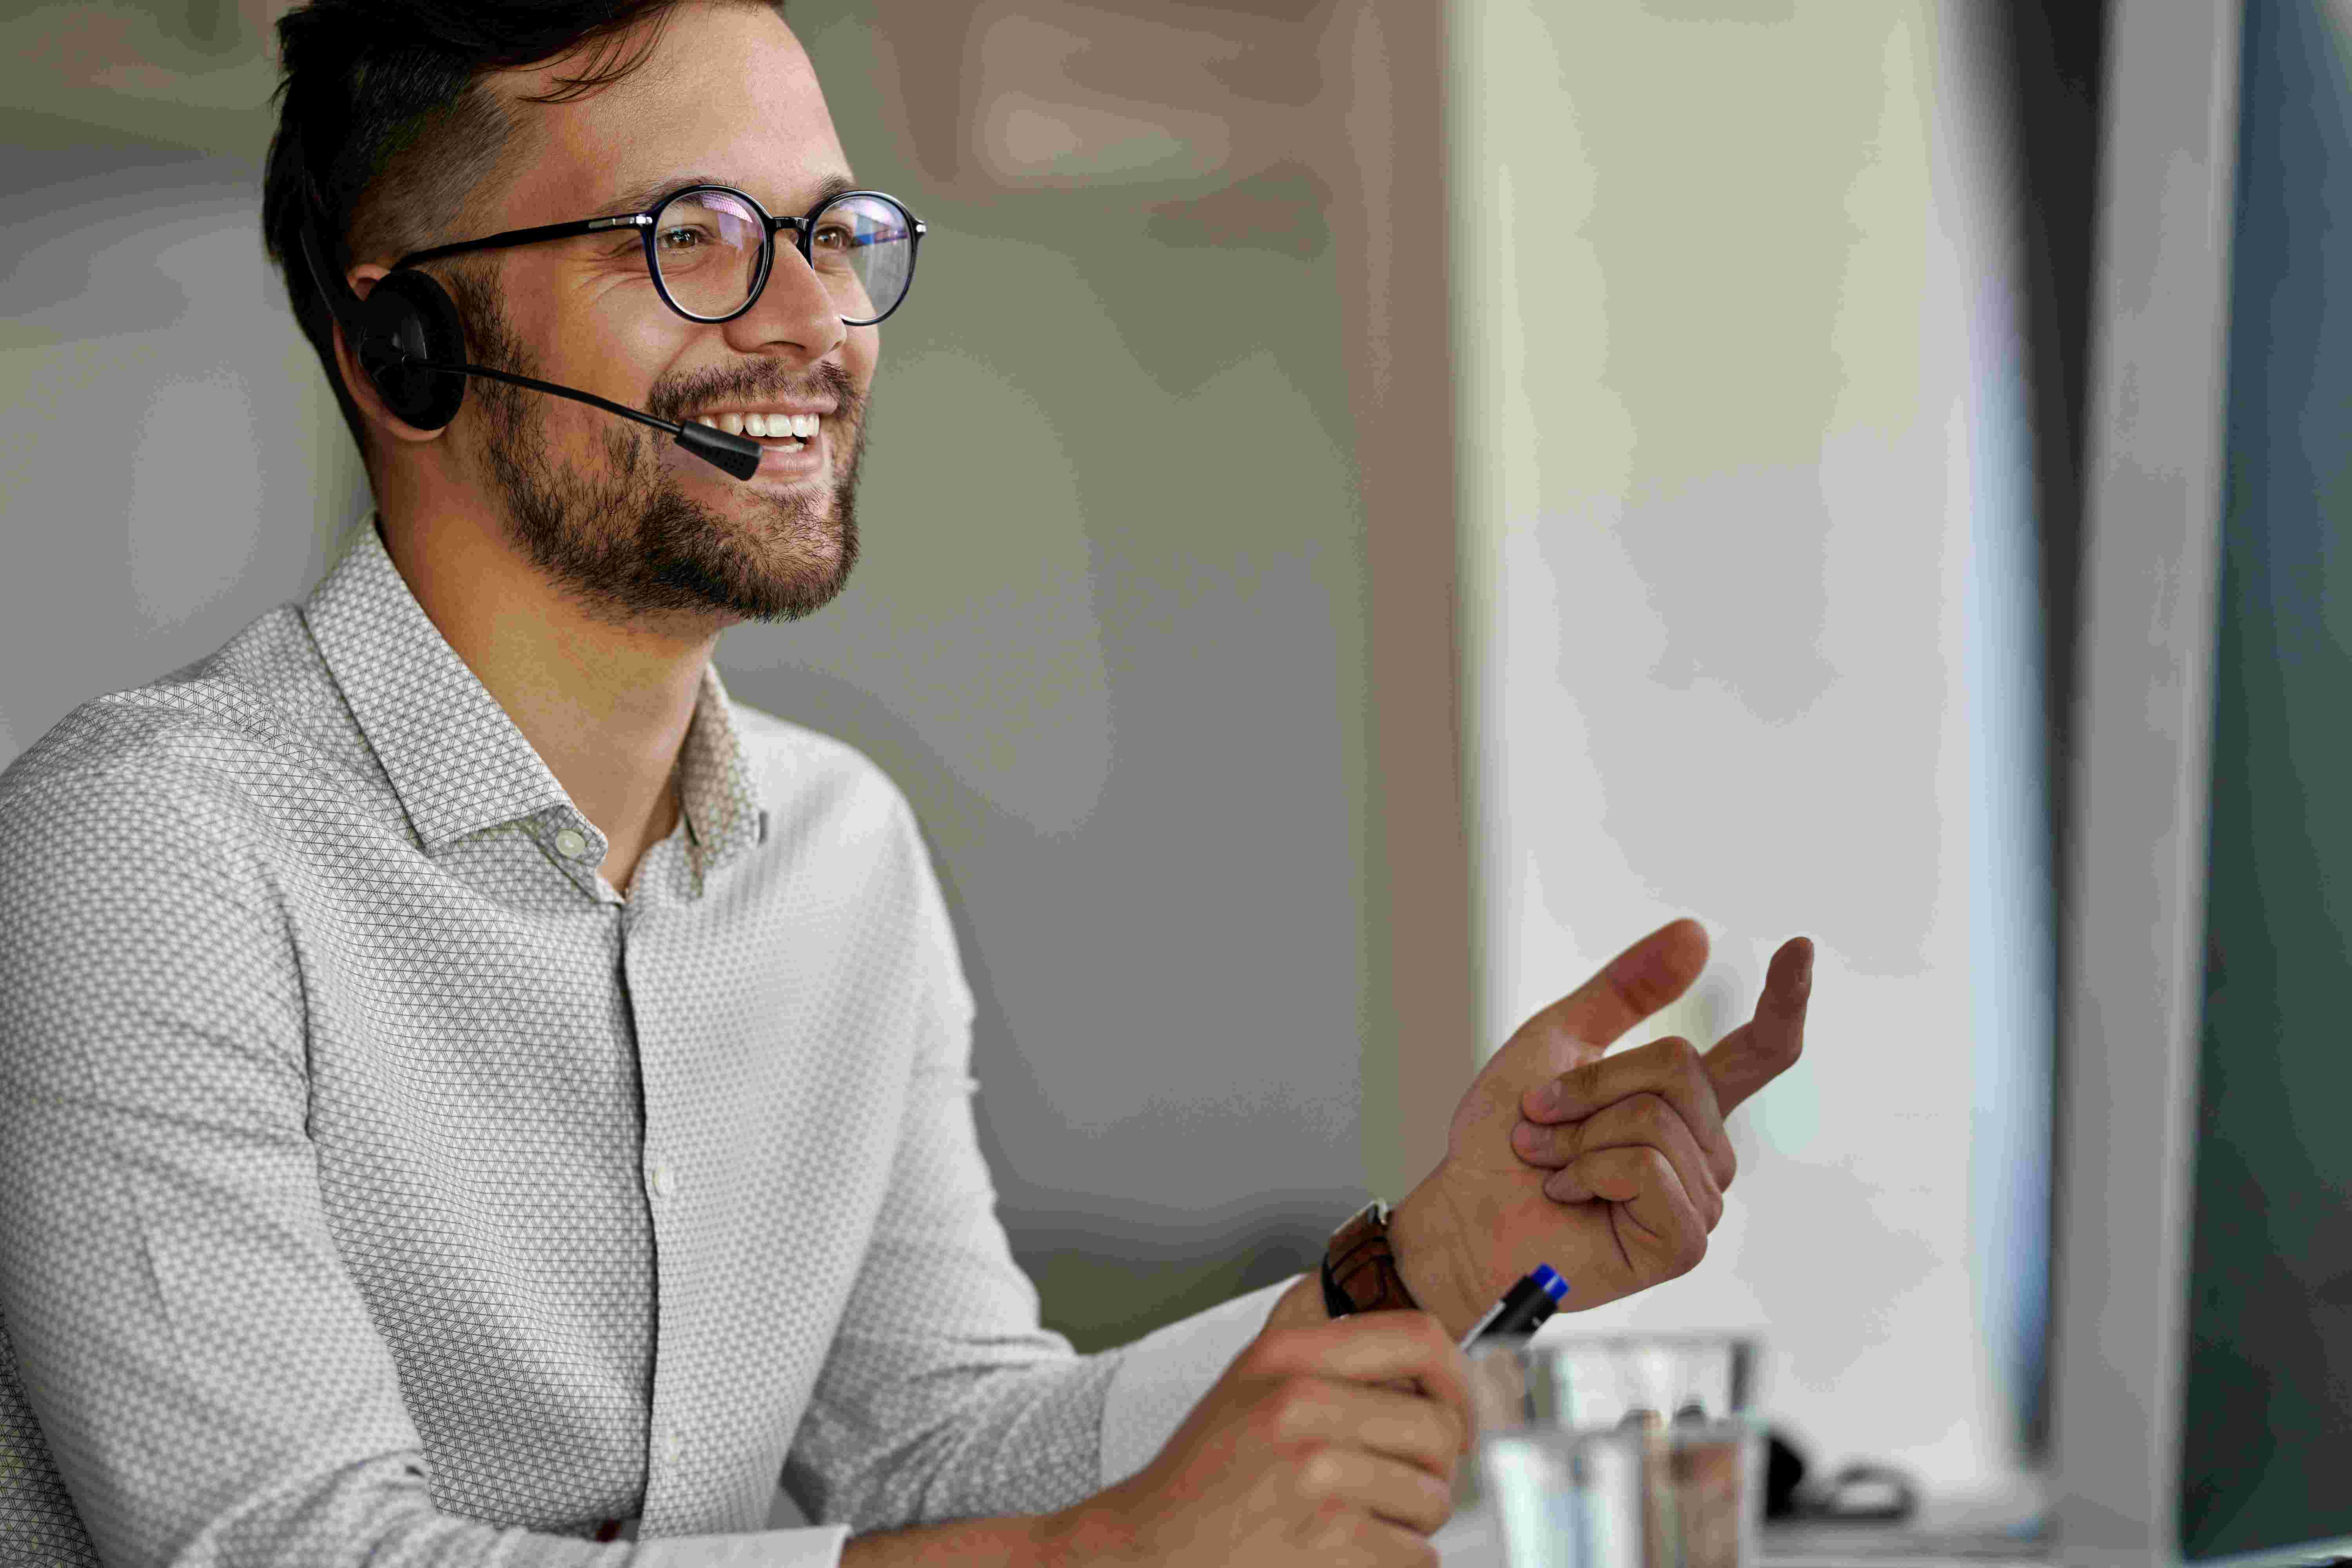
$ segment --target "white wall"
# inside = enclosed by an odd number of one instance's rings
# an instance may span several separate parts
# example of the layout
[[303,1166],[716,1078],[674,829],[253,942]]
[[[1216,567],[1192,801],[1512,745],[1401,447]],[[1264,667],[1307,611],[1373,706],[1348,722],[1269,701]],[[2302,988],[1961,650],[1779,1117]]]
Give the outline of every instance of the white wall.
[[1708,1041],[1745,1017],[1772,946],[1803,931],[1821,944],[1807,1058],[1734,1121],[1743,1171],[1708,1260],[1692,1277],[1567,1325],[1758,1326],[1770,1338],[1770,1406],[1824,1458],[1892,1457],[1947,1491],[1974,1488],[2010,1468],[2043,1215],[2049,918],[2041,834],[2039,666],[2029,441],[1998,82],[1959,8],[1910,4],[1769,7],[1738,0],[1563,7],[1526,0],[1463,0],[1454,35],[1455,301],[1463,449],[1465,728],[1486,1043],[1646,930],[1680,912],[1709,921],[1717,962],[1659,1029]]

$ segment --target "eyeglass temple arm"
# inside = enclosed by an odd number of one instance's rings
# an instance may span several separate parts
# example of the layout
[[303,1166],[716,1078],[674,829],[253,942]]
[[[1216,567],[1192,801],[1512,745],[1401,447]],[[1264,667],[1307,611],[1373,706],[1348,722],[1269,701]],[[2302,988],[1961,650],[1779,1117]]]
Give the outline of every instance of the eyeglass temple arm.
[[495,248],[514,247],[611,229],[625,227],[641,228],[653,221],[646,214],[613,215],[592,219],[513,230],[475,239],[433,247],[404,256],[394,264],[396,268],[457,255]]

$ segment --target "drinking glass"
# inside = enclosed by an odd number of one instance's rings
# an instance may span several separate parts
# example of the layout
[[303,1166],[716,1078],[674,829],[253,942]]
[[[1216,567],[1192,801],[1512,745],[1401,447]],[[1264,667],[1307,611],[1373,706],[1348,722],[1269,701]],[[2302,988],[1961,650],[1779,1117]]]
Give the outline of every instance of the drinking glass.
[[1758,1344],[1751,1337],[1727,1334],[1649,1334],[1497,1341],[1474,1347],[1470,1359],[1478,1482],[1500,1531],[1509,1568],[1742,1568],[1755,1562],[1762,1515],[1763,1431],[1753,1407]]

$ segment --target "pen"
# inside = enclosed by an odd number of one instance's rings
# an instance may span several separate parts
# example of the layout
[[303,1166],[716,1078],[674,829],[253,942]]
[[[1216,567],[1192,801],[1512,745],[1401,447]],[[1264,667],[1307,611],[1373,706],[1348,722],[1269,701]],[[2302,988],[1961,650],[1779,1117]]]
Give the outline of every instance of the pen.
[[1481,1340],[1509,1335],[1531,1333],[1550,1317],[1570,1290],[1569,1283],[1549,1265],[1541,1265],[1513,1286],[1464,1336],[1458,1347],[1465,1351]]

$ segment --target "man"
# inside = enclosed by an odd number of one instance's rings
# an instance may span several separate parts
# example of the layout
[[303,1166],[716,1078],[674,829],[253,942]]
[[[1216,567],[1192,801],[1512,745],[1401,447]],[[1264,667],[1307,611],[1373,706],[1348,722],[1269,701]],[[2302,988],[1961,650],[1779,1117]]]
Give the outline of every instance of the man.
[[[37,1433],[0,1420],[22,1487],[57,1479],[89,1545],[0,1506],[0,1559],[33,1527],[53,1560],[173,1563],[1426,1563],[1465,1435],[1457,1336],[1515,1279],[1549,1261],[1589,1307],[1681,1274],[1700,1258],[1734,1170],[1722,1117],[1798,1056],[1811,955],[1801,940],[1776,956],[1756,1018],[1703,1057],[1680,1040],[1600,1052],[1690,983],[1706,958],[1696,925],[1669,925],[1514,1035],[1454,1110],[1445,1161],[1396,1206],[1341,1224],[1327,1269],[1090,1359],[1045,1331],[996,1221],[969,1108],[969,997],[917,829],[897,792],[846,748],[729,702],[709,662],[727,625],[809,613],[837,592],[856,555],[855,490],[882,319],[904,298],[920,231],[895,200],[856,191],[810,66],[775,6],[754,0],[451,5],[433,0],[320,0],[283,23],[288,83],[265,203],[269,242],[368,461],[379,511],[327,581],[188,671],[79,710],[0,778],[0,1300]],[[576,389],[615,406],[756,442],[756,470],[740,482],[639,425],[495,376]],[[817,1527],[760,1530],[780,1476]]]

